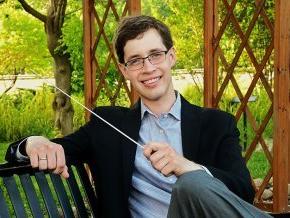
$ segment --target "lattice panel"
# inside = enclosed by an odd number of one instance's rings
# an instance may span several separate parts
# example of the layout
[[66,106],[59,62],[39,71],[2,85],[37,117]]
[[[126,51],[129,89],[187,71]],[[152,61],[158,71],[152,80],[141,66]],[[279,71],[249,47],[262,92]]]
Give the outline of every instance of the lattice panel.
[[[268,136],[272,126],[273,104],[273,86],[272,79],[274,71],[274,29],[273,25],[274,21],[274,0],[218,0],[218,6],[217,10],[219,18],[218,27],[215,36],[213,44],[214,51],[217,56],[218,68],[218,82],[217,89],[214,94],[214,99],[213,106],[226,109],[235,114],[241,134],[241,143],[244,147],[244,153],[246,161],[252,158],[254,151],[258,152],[267,161],[266,174],[259,188],[254,185],[257,191],[255,201],[257,205],[265,208],[266,204],[261,197],[273,174],[272,169],[272,162],[273,158],[272,149],[272,140],[266,140],[264,136],[267,131]],[[233,103],[229,105],[224,105],[229,101]],[[257,108],[260,104],[264,108]],[[260,114],[256,114],[258,110]]]
[[121,17],[125,16],[128,12],[128,8],[127,1],[120,1],[105,0],[101,1],[96,1],[94,5],[93,12],[93,16],[96,28],[92,44],[94,45],[92,49],[93,55],[94,70],[96,73],[96,91],[93,98],[93,102],[96,102],[98,104],[125,105],[130,105],[130,101],[126,102],[122,101],[123,102],[119,101],[120,97],[125,98],[130,99],[130,91],[128,86],[126,82],[118,68],[117,59],[114,55],[112,42],[114,34],[117,24]]

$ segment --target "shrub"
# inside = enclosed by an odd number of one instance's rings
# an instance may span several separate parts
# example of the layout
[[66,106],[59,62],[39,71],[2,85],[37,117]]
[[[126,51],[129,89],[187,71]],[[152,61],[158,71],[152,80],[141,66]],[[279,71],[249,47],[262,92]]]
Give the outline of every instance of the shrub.
[[53,112],[51,108],[51,103],[53,98],[53,94],[48,87],[44,87],[44,88],[34,93],[34,91],[25,91],[21,90],[16,93],[12,95],[3,95],[0,99],[0,141],[11,141],[30,135],[41,135],[52,136],[55,130],[54,129]]
[[183,97],[186,99],[191,103],[196,105],[201,106],[203,105],[203,91],[198,88],[198,87],[194,85],[190,85],[186,87],[182,93]]
[[[54,128],[54,113],[51,106],[54,96],[53,90],[48,87],[44,87],[41,89],[36,91],[20,90],[16,93],[12,95],[4,95],[0,97],[0,141],[13,141],[32,135],[42,135],[51,138],[59,135],[59,131]],[[74,130],[76,130],[85,123],[85,109],[74,101],[72,101],[74,109],[74,116],[73,120],[74,124]],[[116,105],[129,106],[129,102],[124,91],[120,93],[119,97],[116,101]],[[102,95],[98,99],[98,106],[103,105],[110,105],[110,100]],[[84,102],[84,98],[83,93],[75,93],[72,97],[79,102],[83,104]]]

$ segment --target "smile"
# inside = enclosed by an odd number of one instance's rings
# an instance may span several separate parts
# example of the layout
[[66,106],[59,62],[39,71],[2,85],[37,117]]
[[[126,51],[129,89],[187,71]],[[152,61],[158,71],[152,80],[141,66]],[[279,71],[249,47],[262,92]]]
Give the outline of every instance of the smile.
[[143,81],[142,82],[143,84],[148,85],[152,84],[160,80],[161,77],[157,77],[155,78]]

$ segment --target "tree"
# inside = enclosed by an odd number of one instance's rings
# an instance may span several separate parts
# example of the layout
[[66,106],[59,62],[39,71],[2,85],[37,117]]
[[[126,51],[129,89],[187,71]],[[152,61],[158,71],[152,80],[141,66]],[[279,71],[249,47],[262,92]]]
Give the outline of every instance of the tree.
[[193,68],[201,68],[203,65],[203,1],[201,0],[191,1],[193,0],[181,0],[177,1],[167,0],[162,1],[154,0],[143,0],[144,4],[142,9],[144,14],[150,14],[159,19],[169,26],[172,33],[173,38],[177,54],[177,68],[184,68],[191,72]]
[[[65,92],[69,94],[71,93],[71,77],[72,67],[70,61],[70,56],[68,52],[65,52],[66,48],[63,44],[62,46],[60,41],[62,37],[62,29],[64,22],[65,14],[67,6],[67,0],[50,0],[47,10],[47,14],[45,15],[33,7],[32,4],[27,3],[27,1],[23,0],[18,0],[22,6],[25,11],[40,21],[44,24],[45,31],[47,39],[47,43],[48,49],[54,61],[55,68],[54,75],[55,76],[56,86],[63,90]],[[55,125],[60,129],[62,134],[66,135],[72,132],[73,128],[73,108],[69,98],[64,95],[60,91],[56,90],[55,97],[53,103],[53,108],[55,112]]]
[[6,1],[5,3],[0,5],[0,61],[0,74],[16,74],[36,72],[41,75],[51,75],[53,58],[50,55],[46,45],[46,36],[43,30],[43,24],[32,18],[28,13],[24,12],[20,4],[14,1]]

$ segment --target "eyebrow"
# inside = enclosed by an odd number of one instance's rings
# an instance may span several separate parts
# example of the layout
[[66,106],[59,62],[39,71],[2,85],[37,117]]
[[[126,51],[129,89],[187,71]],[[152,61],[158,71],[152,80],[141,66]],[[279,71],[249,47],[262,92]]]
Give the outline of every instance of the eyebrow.
[[[163,51],[163,50],[159,48],[157,48],[149,50],[149,55],[155,52],[158,52]],[[136,54],[137,55],[133,55],[128,57],[128,61],[131,60],[135,59],[136,58],[142,58],[140,55]]]

